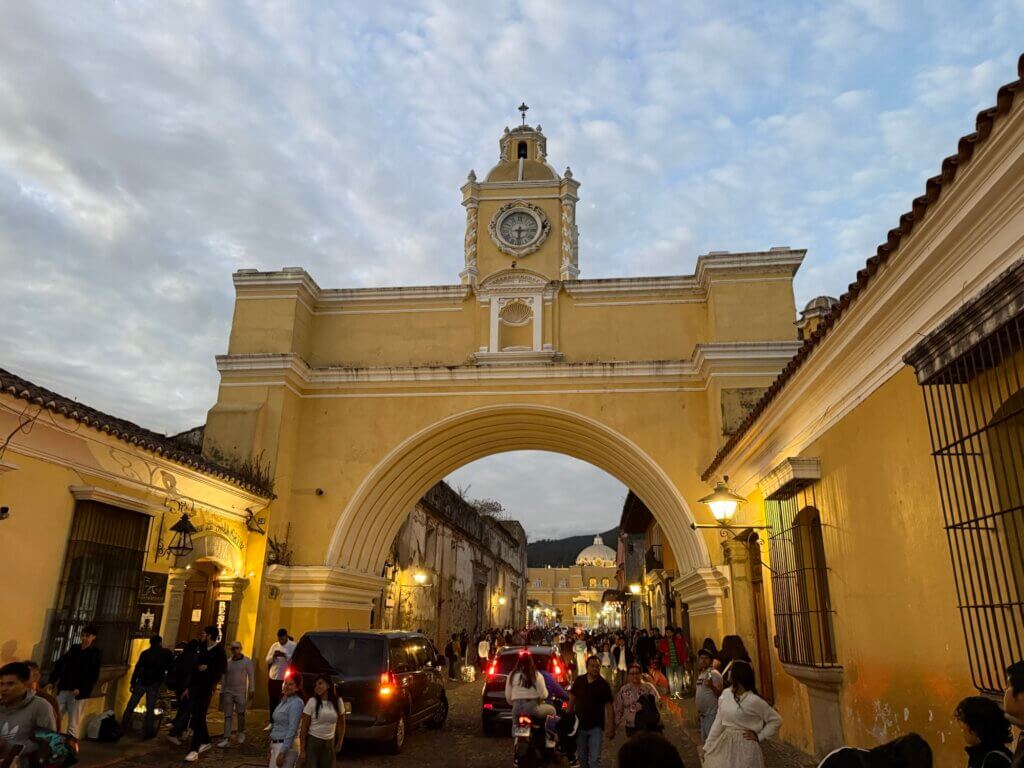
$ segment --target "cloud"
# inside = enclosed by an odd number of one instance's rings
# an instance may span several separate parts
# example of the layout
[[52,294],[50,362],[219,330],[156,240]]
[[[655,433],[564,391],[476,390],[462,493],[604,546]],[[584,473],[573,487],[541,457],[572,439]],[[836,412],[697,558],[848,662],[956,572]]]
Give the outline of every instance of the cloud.
[[458,190],[470,167],[482,175],[497,159],[497,140],[524,98],[549,137],[550,160],[559,168],[570,164],[581,183],[580,256],[584,277],[688,272],[701,251],[790,245],[810,250],[797,282],[798,302],[822,293],[838,294],[973,121],[973,111],[992,102],[996,85],[1013,77],[1024,13],[1015,2],[932,4],[921,12],[904,4],[864,0],[819,4],[597,4],[583,0],[486,3],[403,0],[387,3],[149,3],[63,4],[25,1],[0,6],[0,301],[7,310],[5,366],[73,397],[166,432],[201,423],[218,387],[213,356],[226,348],[232,310],[232,270],[302,265],[327,287],[456,282],[461,263],[463,216]]

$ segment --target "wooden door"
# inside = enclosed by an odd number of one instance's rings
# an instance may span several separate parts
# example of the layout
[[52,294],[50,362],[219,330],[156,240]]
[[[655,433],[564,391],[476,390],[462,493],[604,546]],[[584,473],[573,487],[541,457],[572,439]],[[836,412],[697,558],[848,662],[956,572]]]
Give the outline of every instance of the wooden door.
[[186,586],[182,602],[182,610],[176,642],[184,642],[199,638],[204,627],[215,623],[214,607],[215,589],[216,584],[204,563],[194,567]]
[[754,607],[755,628],[757,643],[757,665],[759,693],[769,703],[774,703],[774,690],[771,663],[770,640],[764,594],[763,570],[757,534],[753,534],[748,540],[749,556],[751,567],[751,582]]

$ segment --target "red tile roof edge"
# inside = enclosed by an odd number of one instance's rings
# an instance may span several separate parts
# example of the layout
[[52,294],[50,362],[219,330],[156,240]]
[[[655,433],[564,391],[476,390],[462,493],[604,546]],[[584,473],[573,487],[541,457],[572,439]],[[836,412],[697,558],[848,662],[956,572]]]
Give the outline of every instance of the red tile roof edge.
[[739,441],[750,429],[767,407],[778,395],[811,353],[854,301],[867,287],[878,270],[898,249],[901,239],[909,235],[916,223],[924,219],[928,206],[936,201],[943,187],[953,182],[959,169],[970,161],[976,148],[989,137],[996,118],[1004,116],[1010,111],[1016,94],[1024,89],[1024,53],[1018,59],[1018,79],[999,87],[995,106],[978,112],[975,132],[959,138],[956,154],[948,156],[942,161],[940,174],[928,179],[925,186],[925,194],[912,200],[912,210],[899,217],[899,227],[889,230],[886,242],[878,246],[876,254],[869,259],[829,314],[824,317],[815,331],[803,344],[701,475],[702,480],[708,481]]
[[188,451],[168,437],[144,428],[131,422],[107,414],[46,389],[8,371],[0,368],[0,392],[41,407],[46,410],[102,432],[178,463],[223,480],[263,498],[273,498],[271,492],[250,482],[231,469],[207,460],[197,453]]

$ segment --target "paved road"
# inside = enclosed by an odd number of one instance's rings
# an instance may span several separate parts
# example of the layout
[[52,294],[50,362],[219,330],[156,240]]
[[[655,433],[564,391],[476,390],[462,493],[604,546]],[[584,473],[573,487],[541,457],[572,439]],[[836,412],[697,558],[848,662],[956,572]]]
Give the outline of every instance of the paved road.
[[[339,768],[347,764],[374,767],[413,766],[420,768],[504,768],[511,765],[511,739],[507,732],[489,737],[482,734],[480,722],[480,683],[449,683],[450,716],[446,726],[442,731],[418,730],[411,734],[401,755],[388,755],[369,745],[347,743],[338,764]],[[134,736],[127,736],[117,745],[84,744],[81,768],[115,765],[119,768],[184,768],[185,747],[174,747],[161,739],[142,743]],[[245,745],[222,749],[215,748],[202,756],[196,768],[232,768],[265,766],[267,740],[260,726],[265,722],[266,712],[252,712]],[[677,746],[688,768],[700,767],[697,749],[683,726],[684,714],[678,706],[669,702],[663,715],[666,737]],[[768,749],[768,768],[803,768],[808,762],[792,760],[788,753]],[[613,743],[606,742],[601,768],[615,768],[617,750],[625,739],[621,732]],[[218,734],[223,728],[211,713],[211,733]],[[152,746],[144,755],[137,752]]]

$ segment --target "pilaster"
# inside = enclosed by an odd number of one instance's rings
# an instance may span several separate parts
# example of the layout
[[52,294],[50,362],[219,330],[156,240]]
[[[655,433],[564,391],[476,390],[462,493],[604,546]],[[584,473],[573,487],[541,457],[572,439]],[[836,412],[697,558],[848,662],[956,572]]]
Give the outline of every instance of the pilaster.
[[167,592],[161,634],[167,647],[173,647],[178,634],[184,594],[189,577],[189,571],[184,568],[171,568],[168,575]]

